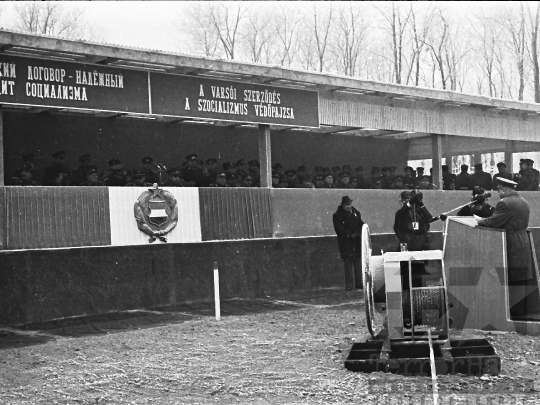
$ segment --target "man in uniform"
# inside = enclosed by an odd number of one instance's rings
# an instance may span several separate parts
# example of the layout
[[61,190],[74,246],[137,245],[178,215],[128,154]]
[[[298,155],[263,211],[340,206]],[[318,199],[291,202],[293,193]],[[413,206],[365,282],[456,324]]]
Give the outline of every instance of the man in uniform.
[[453,183],[455,184],[456,179],[456,175],[452,173],[450,173],[448,165],[443,165],[441,166],[442,170],[443,190],[450,190],[450,184]]
[[250,174],[246,173],[245,172],[242,176],[242,181],[241,186],[244,187],[253,187],[252,183],[253,181],[253,179]]
[[251,174],[253,181],[253,187],[260,187],[261,183],[260,174],[260,164],[257,160],[253,159],[248,162],[248,169],[250,174]]
[[370,185],[369,180],[365,178],[364,166],[357,166],[355,170],[355,176],[357,180],[358,184],[357,188],[360,189],[369,189]]
[[316,175],[314,179],[314,182],[315,188],[324,188],[324,176],[322,175]]
[[229,187],[239,187],[240,179],[236,172],[228,174],[226,178],[228,188]]
[[486,190],[492,190],[492,183],[493,183],[491,175],[488,173],[483,171],[482,164],[483,163],[479,163],[474,165],[474,172],[471,176],[471,184],[473,188],[477,186]]
[[285,171],[285,174],[287,178],[289,184],[288,188],[300,188],[300,182],[296,171],[292,169],[290,169]]
[[383,166],[381,169],[381,173],[382,188],[385,189],[389,189],[391,185],[391,179],[389,174],[390,172],[390,168],[386,166]]
[[515,191],[537,191],[539,186],[539,172],[533,168],[534,161],[530,159],[520,159],[520,170],[518,176],[517,175],[518,184]]
[[210,183],[210,187],[228,187],[226,178],[226,174],[223,172],[221,172],[216,175],[216,182],[211,184]]
[[375,186],[375,182],[378,181],[381,183],[381,187],[378,188],[382,188],[382,183],[380,169],[378,166],[373,166],[371,172],[371,177],[370,182],[371,188],[377,188],[373,186]]
[[39,182],[33,179],[33,166],[29,165],[24,165],[20,167],[19,168],[15,174],[18,179],[19,179],[19,183],[16,185],[25,186],[40,186]]
[[185,182],[187,187],[199,187],[203,185],[204,176],[202,170],[197,167],[197,154],[191,154],[186,156],[186,165],[182,168],[181,173],[181,177]]
[[281,184],[280,183],[280,176],[277,172],[273,172],[272,175],[272,188],[282,188]]
[[80,186],[105,186],[105,183],[99,180],[99,176],[96,168],[91,167],[88,171],[87,173],[86,180],[80,183]]
[[28,153],[22,156],[23,162],[23,164],[16,169],[14,176],[17,177],[20,173],[23,168],[27,169],[30,168],[32,176],[31,177],[32,181],[39,183],[40,183],[40,175],[39,171],[35,168],[35,164],[34,162],[36,157],[34,153]]
[[404,169],[403,186],[408,189],[412,189],[415,187],[416,183],[416,179],[414,175],[414,171],[412,167],[407,165]]
[[147,156],[142,159],[142,163],[143,171],[144,172],[146,181],[153,184],[154,183],[160,183],[160,178],[159,173],[154,170],[155,165],[152,157]]
[[51,165],[45,168],[43,177],[45,185],[62,185],[58,183],[58,177],[59,173],[63,173],[62,178],[64,178],[70,175],[70,169],[65,165],[65,161],[66,153],[62,150],[55,152],[51,155],[54,160]]
[[349,172],[340,172],[339,175],[338,181],[336,185],[336,188],[343,189],[348,189],[349,187],[350,176]]
[[208,186],[215,183],[215,179],[218,173],[217,168],[217,159],[213,158],[208,158],[206,161],[206,169],[203,174],[204,174],[204,186]]
[[468,172],[469,166],[465,164],[462,164],[460,168],[461,169],[461,173],[456,176],[456,190],[473,190],[473,188],[471,184],[471,176]]
[[144,170],[134,170],[133,173],[133,181],[130,183],[128,183],[124,186],[129,187],[151,187],[154,185],[153,184],[146,181],[146,171]]
[[90,169],[94,169],[98,170],[96,166],[92,165],[92,159],[90,154],[84,154],[79,157],[79,161],[80,165],[75,169],[73,170],[72,175],[72,185],[77,186],[82,183],[87,181],[87,175]]
[[172,167],[174,168],[170,168],[167,172],[169,178],[168,179],[164,184],[164,186],[171,187],[183,187],[185,186],[185,182],[181,179],[180,174],[180,170],[176,167]]
[[393,177],[393,179],[392,183],[390,187],[392,189],[403,189],[404,187],[403,182],[403,178],[401,175],[397,175]]
[[246,174],[248,174],[249,170],[244,159],[239,159],[236,163],[235,168],[236,166],[236,173],[241,177]]
[[361,264],[362,256],[362,248],[361,239],[363,222],[359,211],[352,206],[352,200],[347,196],[343,196],[342,201],[337,210],[333,215],[333,223],[335,231],[337,235],[339,249],[341,258],[344,262],[345,276],[345,288],[349,291],[355,288],[362,288],[362,268]]
[[498,185],[497,178],[501,177],[509,180],[513,180],[513,174],[508,171],[507,168],[506,164],[504,162],[500,162],[496,165],[499,171],[499,172],[494,175],[493,178],[493,184],[492,189],[496,190]]
[[429,180],[429,176],[425,175],[421,175],[417,180],[417,188],[420,189],[425,190],[432,189],[432,185],[431,185]]
[[115,163],[111,167],[110,165],[111,174],[104,183],[108,186],[113,186],[122,187],[126,185],[127,181],[126,176],[125,169],[124,165],[120,163],[116,163],[120,161],[113,159],[109,160],[109,164],[111,161]]
[[497,178],[498,184],[497,190],[501,199],[497,204],[492,216],[478,221],[479,226],[502,229],[506,229],[508,275],[509,285],[510,311],[512,316],[520,316],[524,314],[526,307],[526,287],[531,283],[533,276],[531,262],[531,253],[528,236],[526,232],[528,226],[530,211],[529,205],[525,199],[519,196],[515,189],[517,185],[516,182],[503,178]]
[[421,166],[416,168],[416,185],[418,185],[418,182],[421,177],[424,176],[424,167]]

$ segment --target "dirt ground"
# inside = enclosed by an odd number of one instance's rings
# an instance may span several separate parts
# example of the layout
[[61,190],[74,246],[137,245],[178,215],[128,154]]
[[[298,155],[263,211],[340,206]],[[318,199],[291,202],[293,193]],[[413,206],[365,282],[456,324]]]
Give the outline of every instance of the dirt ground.
[[[36,339],[33,344],[24,343],[0,346],[0,404],[250,404],[384,404],[433,403],[431,379],[426,377],[408,377],[379,373],[367,374],[350,372],[344,368],[344,362],[353,343],[366,338],[364,309],[358,294],[338,295],[332,299],[322,297],[292,301],[269,299],[260,301],[262,306],[256,311],[250,310],[249,304],[239,300],[230,304],[247,310],[227,311],[219,322],[214,319],[210,310],[185,312],[165,310],[153,312],[167,317],[169,321],[122,329],[68,336],[49,330],[1,328],[0,336],[25,336]],[[439,376],[439,392],[442,404],[536,404],[540,403],[540,338],[507,333],[485,332],[502,359],[502,370],[499,376]]]

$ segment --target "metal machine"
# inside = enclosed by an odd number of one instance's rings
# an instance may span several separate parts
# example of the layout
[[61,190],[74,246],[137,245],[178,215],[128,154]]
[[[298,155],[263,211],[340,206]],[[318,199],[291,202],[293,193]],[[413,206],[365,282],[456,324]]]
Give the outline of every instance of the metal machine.
[[[380,371],[408,375],[427,375],[431,372],[430,359],[430,351],[433,356],[437,374],[452,374],[495,375],[499,374],[501,366],[500,358],[489,342],[483,338],[467,338],[450,329],[451,323],[443,256],[442,250],[390,252],[382,254],[382,260],[373,260],[368,226],[364,225],[362,234],[363,252],[363,274],[365,305],[367,326],[371,337],[364,342],[354,344],[345,362],[345,367],[351,371],[372,372]],[[380,281],[381,269],[384,276],[384,285],[386,292],[386,302],[381,309],[387,313],[382,326],[377,328],[375,302],[375,285]]]

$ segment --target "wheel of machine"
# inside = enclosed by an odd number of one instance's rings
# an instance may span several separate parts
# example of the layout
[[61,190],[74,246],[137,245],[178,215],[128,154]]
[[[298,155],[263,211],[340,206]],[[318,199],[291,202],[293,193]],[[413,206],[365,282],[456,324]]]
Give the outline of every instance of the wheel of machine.
[[364,294],[367,325],[369,332],[373,338],[375,337],[374,316],[374,306],[373,283],[373,275],[370,266],[371,256],[372,252],[369,228],[367,224],[364,224],[362,230],[362,261],[363,283],[363,288]]

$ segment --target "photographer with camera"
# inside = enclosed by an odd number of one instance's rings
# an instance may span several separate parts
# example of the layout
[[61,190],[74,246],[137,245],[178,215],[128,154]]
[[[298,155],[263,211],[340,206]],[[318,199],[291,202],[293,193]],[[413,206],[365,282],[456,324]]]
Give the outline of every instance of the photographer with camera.
[[430,250],[430,223],[440,219],[445,222],[447,216],[442,214],[437,217],[433,217],[423,203],[423,194],[418,190],[415,189],[411,191],[403,191],[400,195],[400,200],[402,207],[396,212],[395,216],[394,231],[399,240],[399,244],[407,243],[407,251]]
[[[423,203],[423,194],[418,190],[415,189],[411,191],[403,191],[400,195],[400,200],[402,207],[396,212],[395,217],[394,230],[399,240],[400,246],[406,243],[406,249],[412,251],[429,250],[431,241],[430,228],[430,223],[440,219],[445,222],[447,216],[442,214],[434,218]],[[401,265],[403,300],[404,327],[411,328],[410,307],[409,273],[407,262],[403,261],[399,264]],[[413,276],[412,281],[412,287],[421,287],[422,276],[426,274],[425,265],[425,261],[414,261],[411,263]]]

